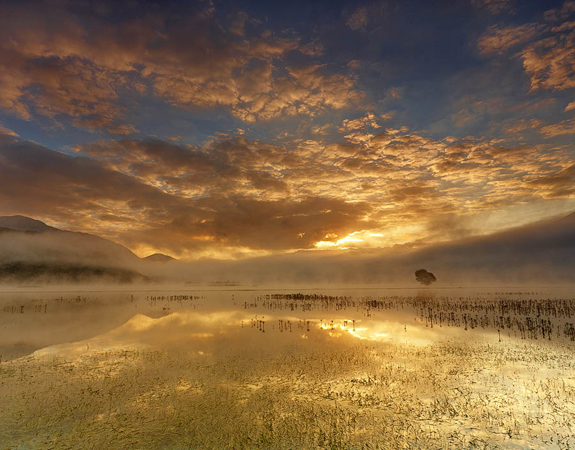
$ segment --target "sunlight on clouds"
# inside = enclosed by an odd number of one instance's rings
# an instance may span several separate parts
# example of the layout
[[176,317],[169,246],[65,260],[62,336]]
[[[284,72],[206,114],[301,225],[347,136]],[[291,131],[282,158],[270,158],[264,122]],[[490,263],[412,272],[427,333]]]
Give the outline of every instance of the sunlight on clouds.
[[[315,243],[316,248],[329,247],[350,248],[345,244],[352,244],[356,243],[363,242],[363,239],[355,237],[359,232],[354,232],[343,238],[336,241],[322,241]],[[338,236],[333,236],[327,235],[326,238],[335,238]]]
[[[191,1],[190,9],[149,9],[116,11],[118,21],[107,21],[87,8],[38,5],[30,9],[15,2],[0,19],[0,108],[4,114],[0,128],[0,206],[5,214],[26,214],[74,231],[87,231],[128,246],[139,254],[159,251],[190,259],[209,257],[229,259],[306,250],[355,250],[408,245],[412,247],[490,233],[565,212],[573,206],[575,175],[571,137],[575,132],[573,109],[575,33],[573,2],[531,15],[528,23],[513,0],[471,0],[467,13],[493,19],[454,39],[440,30],[432,30],[453,59],[465,54],[465,61],[437,65],[436,49],[416,61],[400,48],[384,60],[379,57],[386,20],[398,13],[381,2],[350,6],[338,11],[329,27],[351,43],[345,46],[314,30],[270,27],[275,22],[240,11],[225,13],[226,5]],[[417,80],[428,73],[432,76],[419,89]],[[423,33],[411,34],[416,49]]]
[[[387,229],[379,232],[369,231],[357,231],[337,240],[323,240],[316,243],[315,247],[319,249],[326,249],[326,248],[343,250],[363,248],[383,248],[403,244],[414,241],[421,237],[425,229],[421,224],[417,225],[392,225]],[[337,236],[332,237],[337,239]]]
[[[0,151],[6,164],[0,167],[0,173],[9,189],[0,193],[0,200],[7,204],[28,202],[31,211],[67,229],[88,231],[121,243],[137,252],[153,250],[193,259],[209,256],[230,259],[276,252],[283,253],[306,249],[365,249],[407,244],[414,246],[477,234],[485,234],[568,210],[569,204],[544,210],[540,202],[572,197],[574,172],[569,152],[562,146],[502,146],[501,140],[481,139],[455,139],[433,140],[407,130],[387,129],[377,135],[359,132],[362,137],[357,143],[324,144],[321,140],[292,141],[273,145],[238,136],[212,141],[202,146],[194,146],[148,138],[142,140],[100,141],[76,147],[73,157],[6,134]],[[513,206],[522,203],[534,204],[533,213],[526,215],[506,213]],[[494,220],[498,213],[507,220]],[[36,180],[33,185],[27,182],[29,176]]]

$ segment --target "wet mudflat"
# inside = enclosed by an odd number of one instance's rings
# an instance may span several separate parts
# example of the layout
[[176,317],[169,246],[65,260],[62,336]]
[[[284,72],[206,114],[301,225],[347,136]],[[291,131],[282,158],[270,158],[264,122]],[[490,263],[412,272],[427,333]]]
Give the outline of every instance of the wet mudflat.
[[261,449],[526,448],[575,448],[575,302],[572,289],[477,289],[395,290],[373,289],[292,290],[164,289],[143,292],[25,292],[0,294],[0,448],[71,448]]

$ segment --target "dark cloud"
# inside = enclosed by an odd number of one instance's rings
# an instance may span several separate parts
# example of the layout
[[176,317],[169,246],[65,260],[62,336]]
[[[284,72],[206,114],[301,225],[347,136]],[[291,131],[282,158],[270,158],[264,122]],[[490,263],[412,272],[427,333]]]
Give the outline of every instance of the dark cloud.
[[471,0],[472,5],[479,9],[483,9],[487,11],[492,14],[510,13],[514,12],[515,6],[515,0]]
[[53,151],[34,143],[12,139],[4,139],[1,145],[2,164],[0,168],[3,184],[1,196],[4,205],[11,204],[16,205],[26,198],[26,207],[45,214],[53,207],[73,208],[88,204],[95,207],[99,200],[119,201],[136,197],[142,201],[161,202],[168,200],[167,195],[133,178],[112,170],[108,170],[96,161],[85,157],[71,157],[65,154]]
[[364,203],[350,204],[342,200],[310,198],[299,201],[280,200],[276,201],[264,201],[241,198],[219,199],[205,199],[201,204],[210,204],[215,210],[208,219],[198,220],[196,216],[185,215],[176,217],[171,221],[158,229],[151,229],[136,236],[137,240],[144,239],[159,248],[198,249],[204,250],[206,246],[272,251],[302,248],[311,248],[319,241],[330,239],[330,236],[344,236],[360,228],[369,228],[374,226],[373,222],[366,221],[365,217],[370,211],[370,206]]
[[[66,155],[33,143],[5,136],[0,147],[0,173],[5,187],[0,194],[0,210],[8,212],[20,212],[49,219],[55,224],[64,223],[73,228],[89,229],[129,244],[133,247],[152,246],[183,252],[209,247],[266,250],[308,248],[330,236],[342,236],[361,228],[374,227],[366,218],[372,207],[366,203],[314,196],[293,199],[284,196],[288,185],[268,172],[257,170],[258,164],[266,164],[266,159],[258,156],[270,155],[270,148],[262,146],[260,155],[254,155],[253,144],[242,141],[215,144],[213,152],[156,141],[111,143],[107,149],[102,143],[84,148],[91,157]],[[250,189],[281,192],[282,197],[275,200],[249,196]],[[213,183],[199,186],[200,196],[190,190],[198,187],[193,176],[207,172]],[[237,160],[244,164],[236,171],[233,166]],[[168,184],[171,179],[179,180],[180,184]],[[181,172],[183,176],[175,176],[174,172]]]
[[[424,229],[426,223],[441,223],[444,214],[474,214],[508,206],[527,198],[567,198],[572,195],[572,179],[568,151],[550,149],[544,159],[538,150],[529,146],[513,147],[473,139],[446,143],[399,131],[388,130],[375,137],[368,134],[361,144],[326,145],[310,141],[293,145],[272,145],[250,140],[242,136],[195,146],[152,139],[97,142],[76,147],[74,156],[54,151],[40,145],[5,134],[0,147],[0,175],[5,186],[0,194],[0,209],[6,214],[23,214],[45,219],[64,228],[81,229],[108,237],[141,251],[159,250],[192,258],[204,255],[221,256],[312,248],[320,242],[335,244],[353,233],[417,226],[424,230],[420,237],[435,240],[442,239],[437,227]],[[399,239],[408,240],[414,235],[400,235]],[[442,236],[462,235],[446,231]]]

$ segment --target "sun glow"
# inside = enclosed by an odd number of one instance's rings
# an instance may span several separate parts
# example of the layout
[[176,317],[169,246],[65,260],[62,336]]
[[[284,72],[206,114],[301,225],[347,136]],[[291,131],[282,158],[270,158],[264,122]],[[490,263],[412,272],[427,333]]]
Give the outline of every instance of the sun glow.
[[321,249],[326,249],[341,250],[365,248],[382,248],[400,245],[415,241],[425,234],[425,228],[423,224],[414,224],[389,226],[384,229],[368,230],[364,230],[356,231],[338,240],[338,235],[329,234],[325,236],[323,240],[316,243],[314,248]]
[[[360,233],[359,231],[350,234],[347,236],[334,242],[335,241],[321,241],[316,243],[315,246],[317,248],[332,248],[336,247],[343,248],[349,248],[348,244],[354,244],[364,242],[364,239],[353,237]],[[331,237],[329,234],[326,238]],[[337,235],[333,236],[337,238]]]

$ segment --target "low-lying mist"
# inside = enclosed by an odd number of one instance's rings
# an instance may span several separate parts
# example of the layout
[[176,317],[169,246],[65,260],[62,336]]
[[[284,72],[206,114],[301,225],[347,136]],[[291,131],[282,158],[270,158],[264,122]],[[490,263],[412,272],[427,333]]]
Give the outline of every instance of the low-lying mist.
[[476,285],[486,283],[502,283],[557,284],[574,282],[573,273],[575,266],[575,215],[561,220],[547,221],[487,236],[469,238],[458,241],[415,248],[399,247],[375,250],[301,251],[296,253],[233,261],[202,260],[188,263],[174,262],[154,267],[154,273],[163,278],[201,283],[205,281],[236,282],[243,284],[282,284],[287,283],[311,285],[322,284],[372,284],[403,285],[415,283],[414,272],[422,267],[428,269],[438,276],[438,284]]
[[422,268],[430,270],[438,277],[437,285],[521,284],[572,284],[575,265],[575,214],[559,220],[549,220],[491,235],[420,247],[398,246],[386,249],[362,250],[299,251],[294,253],[239,260],[156,261],[139,258],[123,246],[91,235],[58,231],[38,233],[7,230],[0,232],[0,280],[3,284],[29,282],[66,284],[71,283],[125,284],[174,283],[229,285],[329,285],[362,284],[415,285],[414,272]]

